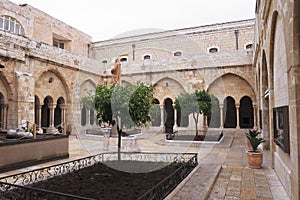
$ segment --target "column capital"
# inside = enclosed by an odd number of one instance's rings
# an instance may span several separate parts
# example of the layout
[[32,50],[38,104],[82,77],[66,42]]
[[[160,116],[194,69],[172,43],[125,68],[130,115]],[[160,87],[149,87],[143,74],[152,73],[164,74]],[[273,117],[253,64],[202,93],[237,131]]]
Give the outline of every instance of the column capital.
[[56,104],[48,104],[48,108],[50,109],[54,109],[56,106]]
[[61,109],[67,109],[68,105],[66,104],[61,104],[59,105]]

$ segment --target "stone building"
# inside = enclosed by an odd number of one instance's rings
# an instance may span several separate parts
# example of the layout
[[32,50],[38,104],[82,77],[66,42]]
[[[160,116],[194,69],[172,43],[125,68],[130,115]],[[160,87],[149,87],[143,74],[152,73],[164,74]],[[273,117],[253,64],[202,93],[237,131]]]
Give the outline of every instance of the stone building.
[[260,128],[266,141],[264,148],[272,150],[273,164],[291,199],[299,199],[300,171],[299,159],[300,153],[299,126],[296,121],[300,120],[299,95],[299,39],[300,19],[299,15],[300,5],[299,0],[257,0],[255,19],[244,20],[175,30],[161,31],[137,35],[128,35],[104,41],[93,42],[90,36],[27,4],[18,5],[6,0],[0,0],[0,129],[13,129],[21,126],[24,120],[35,123],[46,132],[54,132],[59,125],[65,121],[68,125],[68,131],[72,134],[82,133],[89,128],[98,127],[94,107],[83,103],[83,98],[93,95],[97,84],[111,84],[110,70],[116,57],[120,57],[122,68],[121,84],[134,84],[140,81],[154,86],[156,103],[160,105],[161,113],[158,119],[152,123],[152,127],[163,128],[190,128],[195,125],[178,111],[174,110],[174,101],[178,95],[196,90],[205,90],[217,97],[219,104],[209,120],[209,128],[226,129]]
[[300,175],[299,161],[300,151],[300,140],[299,136],[300,128],[299,122],[300,116],[300,109],[299,105],[300,95],[299,85],[300,77],[299,71],[300,63],[300,0],[291,1],[279,0],[274,1],[264,0],[259,0],[256,6],[255,45],[255,50],[254,59],[256,86],[256,95],[259,112],[262,120],[260,125],[262,129],[264,136],[267,139],[266,148],[270,148],[273,156],[273,162],[274,168],[278,175],[291,199],[299,199]]

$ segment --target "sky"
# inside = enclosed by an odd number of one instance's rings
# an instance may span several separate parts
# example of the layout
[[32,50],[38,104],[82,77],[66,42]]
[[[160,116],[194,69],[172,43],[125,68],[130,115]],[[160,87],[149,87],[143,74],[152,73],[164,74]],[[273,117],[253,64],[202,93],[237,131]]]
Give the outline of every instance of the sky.
[[17,4],[28,4],[62,21],[91,36],[93,42],[101,41],[113,38],[129,32],[145,33],[145,30],[168,30],[186,28],[205,25],[246,19],[250,19],[255,17],[255,4],[256,0],[150,0],[147,1],[143,0],[78,0],[9,0]]

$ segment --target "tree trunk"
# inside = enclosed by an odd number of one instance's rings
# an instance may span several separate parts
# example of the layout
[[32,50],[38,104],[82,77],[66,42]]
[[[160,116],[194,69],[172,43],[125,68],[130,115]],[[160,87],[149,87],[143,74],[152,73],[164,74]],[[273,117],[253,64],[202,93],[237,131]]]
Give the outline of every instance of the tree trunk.
[[196,137],[198,137],[198,125],[197,127],[198,123],[199,114],[197,113],[196,117],[194,111],[193,113],[193,117],[195,121],[195,125]]

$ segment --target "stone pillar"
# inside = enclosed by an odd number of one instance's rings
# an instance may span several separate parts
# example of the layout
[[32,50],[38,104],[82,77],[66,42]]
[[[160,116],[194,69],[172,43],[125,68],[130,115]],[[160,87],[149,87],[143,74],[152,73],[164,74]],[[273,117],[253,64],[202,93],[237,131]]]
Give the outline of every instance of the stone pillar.
[[238,103],[236,103],[236,109],[237,123],[236,128],[239,129],[240,129],[240,121],[239,112],[240,104]]
[[257,127],[257,107],[256,103],[253,103],[253,121],[254,125],[253,123],[253,129],[257,129],[258,125]]
[[220,112],[220,129],[223,129],[224,127],[223,114],[223,104],[219,104]]
[[1,119],[2,121],[0,122],[4,124],[0,124],[0,127],[3,129],[7,129],[7,116],[8,104],[4,103],[3,102],[1,106],[2,112],[1,112],[2,114]]
[[164,126],[164,106],[162,105],[160,105],[161,113],[161,125],[160,125],[162,129]]
[[53,133],[57,130],[56,129],[54,126],[54,113],[56,105],[57,104],[49,104],[48,107],[50,110],[50,121],[49,125],[50,123],[48,130],[47,128],[47,133]]
[[41,121],[42,107],[44,105],[39,105],[38,108],[38,126],[40,131],[42,127],[41,126]]
[[0,123],[0,129],[4,129],[4,124],[5,126],[4,121],[4,112],[5,108],[4,103],[0,103],[1,107],[0,106],[1,110]]
[[175,108],[175,104],[172,105],[174,109],[174,124],[173,128],[175,131],[178,127],[177,120],[177,109]]
[[67,105],[66,104],[62,104],[60,105],[61,113],[61,123],[65,123],[66,122],[66,118],[65,120]]
[[89,125],[90,125],[90,108],[87,108],[86,106],[86,126]]

